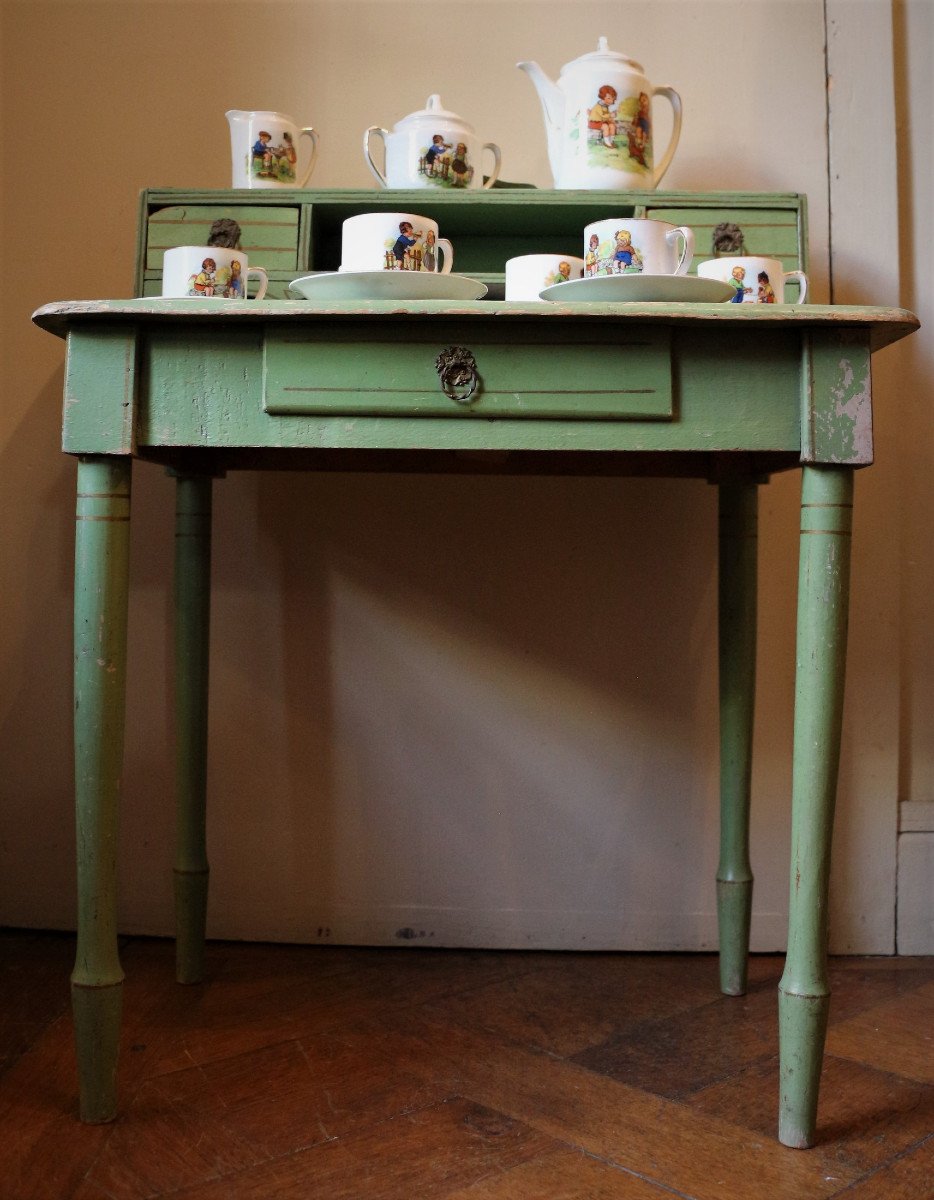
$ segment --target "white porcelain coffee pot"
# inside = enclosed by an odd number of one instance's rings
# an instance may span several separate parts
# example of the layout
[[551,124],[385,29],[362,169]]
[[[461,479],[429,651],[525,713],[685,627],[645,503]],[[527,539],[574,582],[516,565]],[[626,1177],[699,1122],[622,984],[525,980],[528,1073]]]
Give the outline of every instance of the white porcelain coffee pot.
[[[412,113],[398,121],[391,131],[372,125],[364,134],[364,156],[373,175],[384,188],[445,188],[478,190],[491,187],[499,175],[501,156],[500,148],[492,143],[481,143],[472,126],[456,114],[443,108],[439,95],[433,94],[428,99],[425,108]],[[383,139],[385,150],[385,171],[381,171],[372,157],[371,140],[375,137]],[[483,150],[489,150],[493,156],[493,167],[485,183],[480,165]]]
[[[680,135],[682,112],[681,97],[669,86],[653,87],[645,77],[642,66],[624,55],[608,49],[606,37],[600,37],[597,50],[583,55],[562,67],[557,83],[551,80],[536,62],[526,61],[516,64],[530,76],[539,94],[545,116],[549,158],[556,188],[580,189],[655,190],[671,163]],[[653,159],[651,98],[662,95],[673,105],[674,123],[670,142],[657,166]]]

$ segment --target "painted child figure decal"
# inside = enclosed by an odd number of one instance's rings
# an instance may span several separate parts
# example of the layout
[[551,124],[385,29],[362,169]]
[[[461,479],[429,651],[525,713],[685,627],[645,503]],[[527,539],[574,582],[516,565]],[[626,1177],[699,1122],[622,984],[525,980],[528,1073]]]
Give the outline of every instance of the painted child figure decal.
[[584,263],[584,275],[589,276],[642,273],[644,268],[643,256],[639,248],[632,243],[630,230],[620,229],[613,234],[612,241],[608,237],[602,244],[597,234],[590,235]]
[[423,155],[424,173],[430,178],[443,175],[443,162],[446,152],[452,149],[452,143],[446,142],[442,134],[434,134],[432,138],[431,145],[426,148]]
[[384,269],[395,270],[422,270],[424,252],[418,241],[425,235],[422,230],[415,231],[410,221],[402,221],[399,225],[399,235],[392,244],[388,242],[384,262]]
[[242,264],[238,259],[231,260],[229,275],[223,293],[226,298],[235,298],[239,299],[244,297],[244,285],[242,275]]
[[261,130],[252,148],[252,154],[251,169],[253,174],[259,178],[275,178],[272,168],[273,154],[271,145],[272,136],[267,130]]
[[557,269],[548,273],[544,281],[544,287],[556,285],[564,282],[568,282],[571,278],[571,264],[567,261],[560,261],[557,265]]
[[599,252],[599,239],[597,234],[592,234],[589,239],[588,248],[585,259],[585,275],[590,276],[598,275]]
[[430,228],[426,232],[422,255],[422,269],[433,272],[437,270],[437,260],[436,237],[434,230]]
[[753,289],[744,286],[744,282],[746,273],[745,268],[741,266],[737,266],[732,269],[731,277],[728,281],[735,290],[733,295],[730,300],[730,303],[743,303],[745,295],[750,294]]
[[614,108],[617,98],[617,90],[608,84],[599,87],[597,102],[590,110],[588,120],[588,129],[593,130],[598,130],[604,146],[613,149],[615,144],[614,140],[617,130]]
[[192,296],[205,297],[214,297],[217,286],[216,271],[216,261],[212,258],[205,258],[202,263],[201,271],[190,277],[188,294]]
[[766,304],[775,304],[776,303],[774,290],[770,282],[768,272],[762,271],[758,273],[757,281],[758,283],[758,302]]
[[421,151],[418,170],[434,187],[467,187],[473,178],[474,169],[469,160],[469,152],[465,142],[454,143],[445,141],[442,134],[434,134],[431,143]]
[[651,150],[650,98],[647,92],[621,97],[612,85],[604,84],[598,90],[595,104],[587,110],[586,130],[587,136],[587,161],[590,166],[605,167],[648,174],[652,169]]
[[627,230],[618,230],[615,236],[616,242],[613,258],[616,264],[617,273],[632,273],[641,272],[643,268],[643,260],[641,254],[631,242],[631,233]]

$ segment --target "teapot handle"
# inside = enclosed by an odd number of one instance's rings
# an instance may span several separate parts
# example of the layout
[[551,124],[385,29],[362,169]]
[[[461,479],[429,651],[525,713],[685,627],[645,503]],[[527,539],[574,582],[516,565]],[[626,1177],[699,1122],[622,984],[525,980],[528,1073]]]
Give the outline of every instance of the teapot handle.
[[304,127],[299,132],[299,137],[306,136],[311,140],[311,153],[304,176],[299,183],[298,187],[303,188],[307,186],[310,177],[316,160],[318,149],[318,135],[315,129],[311,127]]
[[667,148],[656,170],[653,186],[657,187],[670,165],[679,141],[682,121],[682,102],[679,94],[669,86],[653,87],[652,96],[664,96],[672,105],[674,121],[671,137]]
[[501,152],[499,146],[493,143],[484,143],[481,149],[491,151],[494,161],[492,170],[490,174],[482,185],[484,189],[491,188],[499,176],[501,165]]
[[384,149],[384,162],[385,158],[386,137],[389,133],[386,129],[376,126],[371,126],[365,131],[363,143],[364,154],[369,168],[381,186],[388,187],[387,177],[377,166],[372,157],[369,144],[371,135],[377,136],[383,141]]

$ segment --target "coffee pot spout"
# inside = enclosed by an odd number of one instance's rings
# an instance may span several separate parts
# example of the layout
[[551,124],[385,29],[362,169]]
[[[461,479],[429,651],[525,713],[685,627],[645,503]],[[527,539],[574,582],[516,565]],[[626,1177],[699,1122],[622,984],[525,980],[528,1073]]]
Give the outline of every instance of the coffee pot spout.
[[542,105],[545,121],[549,157],[553,174],[557,175],[564,135],[565,111],[565,98],[562,90],[556,82],[549,78],[539,64],[533,61],[518,62],[516,66],[528,75],[535,87]]

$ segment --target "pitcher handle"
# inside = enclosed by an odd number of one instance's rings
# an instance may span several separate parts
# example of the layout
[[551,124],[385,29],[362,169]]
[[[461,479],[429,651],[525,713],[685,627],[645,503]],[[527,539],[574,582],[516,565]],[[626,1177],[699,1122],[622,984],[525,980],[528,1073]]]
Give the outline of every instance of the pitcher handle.
[[299,137],[306,136],[309,138],[312,144],[311,155],[304,176],[298,184],[298,187],[302,188],[306,187],[314,166],[316,160],[318,149],[318,135],[315,129],[311,127],[304,127],[299,132]]
[[689,269],[693,261],[695,245],[695,235],[689,227],[678,227],[668,231],[665,235],[665,239],[670,245],[679,234],[683,243],[680,258],[673,275],[679,276],[685,275]]
[[497,144],[491,143],[484,143],[481,150],[488,150],[492,153],[494,160],[493,168],[488,178],[482,185],[484,189],[491,188],[499,176],[501,165],[501,151]]
[[674,119],[671,137],[667,148],[657,168],[654,179],[653,187],[657,187],[669,167],[675,152],[679,140],[682,122],[682,102],[679,94],[670,86],[653,87],[652,96],[664,96],[671,103]]
[[372,173],[382,187],[388,187],[386,175],[379,170],[371,155],[369,143],[371,135],[377,136],[383,141],[384,149],[384,162],[385,160],[386,138],[389,134],[386,129],[376,126],[371,126],[365,131],[363,145],[365,158]]
[[807,276],[803,271],[797,270],[784,272],[784,280],[797,279],[799,286],[799,293],[797,303],[805,303],[808,291],[808,281]]

